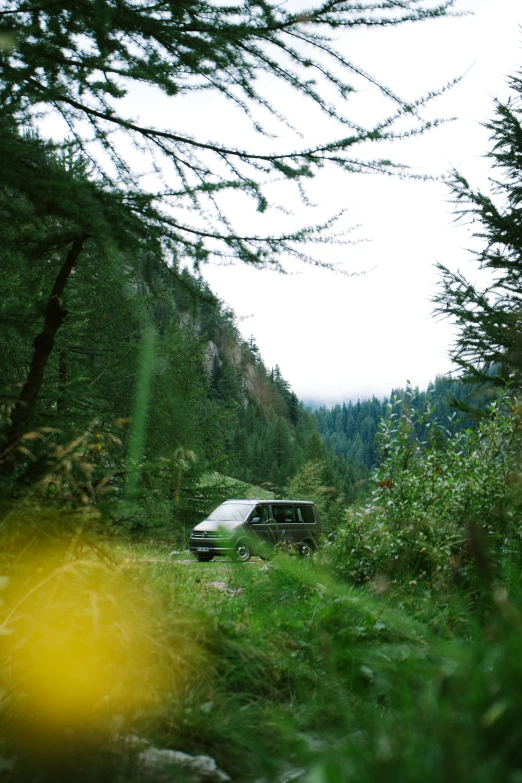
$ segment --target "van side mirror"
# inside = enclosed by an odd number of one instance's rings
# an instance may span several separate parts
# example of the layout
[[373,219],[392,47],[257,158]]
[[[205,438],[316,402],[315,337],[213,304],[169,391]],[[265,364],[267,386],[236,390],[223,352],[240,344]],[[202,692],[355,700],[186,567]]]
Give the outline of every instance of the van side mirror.
[[261,518],[259,517],[255,517],[250,520],[251,525],[252,524],[256,524],[261,522]]

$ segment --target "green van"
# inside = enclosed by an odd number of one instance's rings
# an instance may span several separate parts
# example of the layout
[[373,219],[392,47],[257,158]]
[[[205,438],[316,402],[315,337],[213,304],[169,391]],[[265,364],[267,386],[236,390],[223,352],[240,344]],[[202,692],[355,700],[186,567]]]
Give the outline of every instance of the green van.
[[226,501],[219,506],[202,522],[195,526],[191,534],[189,545],[190,550],[200,562],[208,562],[216,556],[229,555],[242,562],[247,562],[254,555],[267,556],[276,545],[286,543],[296,548],[302,558],[310,558],[318,546],[321,535],[321,524],[316,506],[311,501],[291,500],[264,500],[255,498],[246,500],[235,499]]

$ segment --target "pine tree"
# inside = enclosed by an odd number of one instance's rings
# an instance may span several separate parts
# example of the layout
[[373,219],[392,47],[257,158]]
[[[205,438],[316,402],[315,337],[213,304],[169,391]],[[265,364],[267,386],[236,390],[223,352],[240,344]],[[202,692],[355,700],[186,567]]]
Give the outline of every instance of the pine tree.
[[440,263],[441,281],[440,290],[435,300],[437,314],[454,318],[458,329],[458,335],[452,350],[452,359],[460,369],[463,378],[474,382],[504,384],[508,379],[520,386],[522,380],[522,69],[509,79],[511,94],[506,103],[496,98],[494,118],[484,125],[490,131],[490,150],[487,155],[493,169],[489,193],[474,189],[462,175],[455,171],[451,184],[458,219],[469,221],[474,227],[473,236],[481,241],[483,248],[473,253],[480,269],[486,272],[484,286],[480,287],[473,284],[460,272],[453,272]]
[[285,484],[288,478],[295,471],[295,460],[293,452],[293,441],[289,426],[284,418],[280,416],[276,416],[269,429],[267,448],[267,459],[270,466],[270,478],[274,485],[281,487]]

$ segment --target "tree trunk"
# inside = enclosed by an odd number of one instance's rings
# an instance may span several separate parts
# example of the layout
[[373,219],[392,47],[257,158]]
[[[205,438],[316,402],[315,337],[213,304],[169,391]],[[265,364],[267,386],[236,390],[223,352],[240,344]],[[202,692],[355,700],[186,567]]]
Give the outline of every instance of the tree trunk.
[[24,433],[39,395],[49,357],[53,349],[56,333],[62,324],[67,314],[67,310],[62,306],[62,295],[69,277],[83,248],[88,235],[82,234],[75,239],[56,278],[54,285],[46,306],[42,331],[36,337],[33,343],[34,351],[28,374],[13,412],[11,424],[6,433],[7,443],[3,451],[4,455],[9,452]]

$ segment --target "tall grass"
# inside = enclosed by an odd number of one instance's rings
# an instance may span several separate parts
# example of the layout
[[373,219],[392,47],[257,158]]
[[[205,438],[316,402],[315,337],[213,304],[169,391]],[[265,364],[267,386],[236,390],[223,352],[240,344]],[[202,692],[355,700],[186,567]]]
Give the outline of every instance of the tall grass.
[[145,738],[155,746],[211,755],[235,781],[276,780],[283,772],[304,770],[301,779],[307,783],[386,780],[413,781],[425,780],[516,781],[519,767],[522,695],[522,602],[512,579],[511,595],[498,588],[488,594],[491,609],[483,625],[458,597],[433,600],[426,587],[378,582],[358,589],[341,581],[325,562],[305,563],[290,555],[279,555],[269,562],[189,564],[168,556],[168,550],[120,543],[93,550],[88,537],[78,533],[60,546],[43,546],[30,536],[12,548],[3,540],[4,566],[10,580],[2,579],[1,667],[4,776],[6,780],[55,780],[58,774],[85,780],[142,779],[136,752],[122,740],[132,734]]

